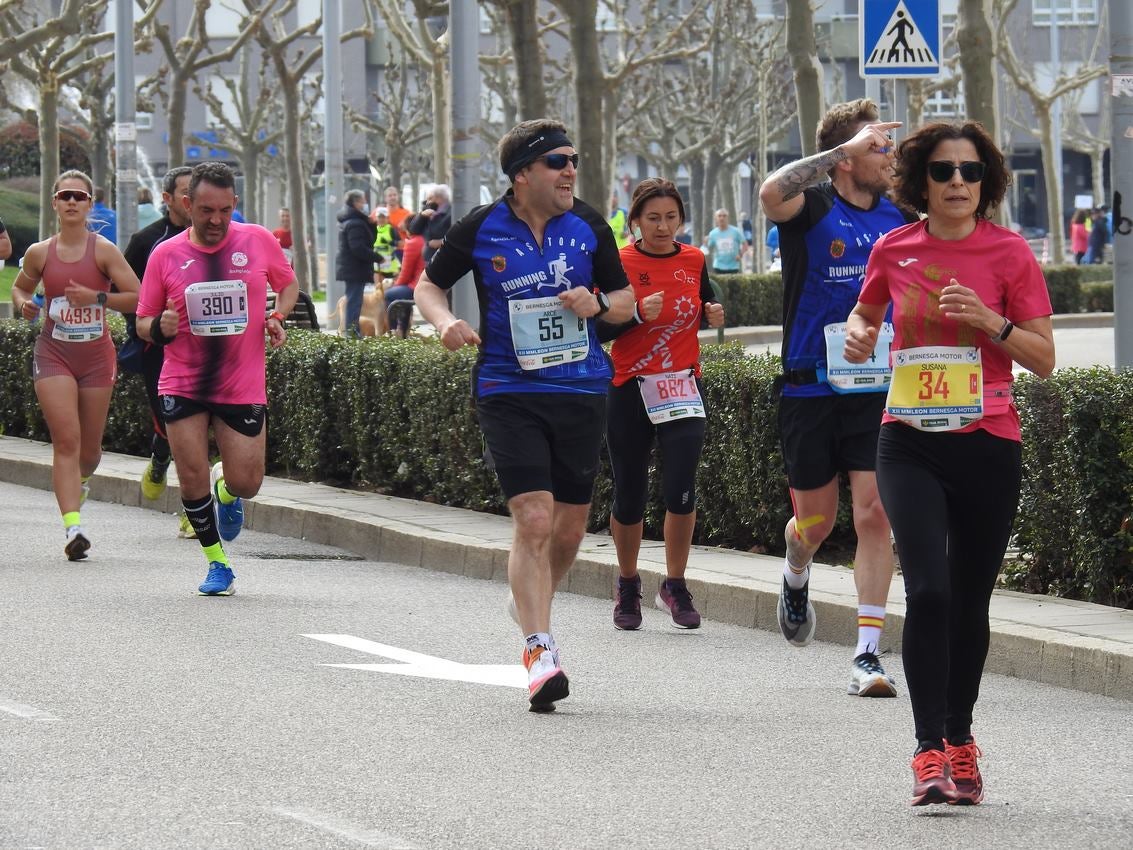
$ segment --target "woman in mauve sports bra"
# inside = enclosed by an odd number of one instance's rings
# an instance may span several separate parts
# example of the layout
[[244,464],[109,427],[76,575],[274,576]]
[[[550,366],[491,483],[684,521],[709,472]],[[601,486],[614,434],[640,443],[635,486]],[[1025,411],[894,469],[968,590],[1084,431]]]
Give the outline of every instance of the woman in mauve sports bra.
[[[87,229],[87,220],[93,206],[93,185],[88,175],[74,169],[61,174],[54,185],[52,204],[59,221],[59,234],[29,247],[11,293],[15,312],[34,322],[42,311],[34,296],[37,285],[43,283],[46,314],[34,348],[33,375],[35,390],[53,443],[53,486],[66,534],[65,554],[72,561],[84,559],[91,542],[80,521],[80,508],[88,491],[87,482],[100,461],[102,438],[116,374],[115,349],[105,322],[106,307],[125,313],[136,310],[139,281],[115,245]],[[112,279],[117,291],[109,292]]]

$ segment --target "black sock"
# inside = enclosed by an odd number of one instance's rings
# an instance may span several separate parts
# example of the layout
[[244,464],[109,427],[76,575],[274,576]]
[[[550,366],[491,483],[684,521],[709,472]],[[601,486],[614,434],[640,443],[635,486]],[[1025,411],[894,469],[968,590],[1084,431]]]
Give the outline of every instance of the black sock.
[[187,518],[196,532],[199,543],[204,548],[221,542],[215,521],[213,503],[213,496],[210,494],[202,499],[196,500],[181,499],[183,504]]
[[929,750],[944,751],[944,744],[942,740],[930,740],[932,739],[918,741],[918,746],[915,755],[918,755]]

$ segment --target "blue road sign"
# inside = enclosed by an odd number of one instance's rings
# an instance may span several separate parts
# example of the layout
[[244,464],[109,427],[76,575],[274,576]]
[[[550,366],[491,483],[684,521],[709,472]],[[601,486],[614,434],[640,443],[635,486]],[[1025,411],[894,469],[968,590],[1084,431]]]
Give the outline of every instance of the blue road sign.
[[862,0],[859,30],[860,34],[860,73],[863,78],[877,77],[896,78],[920,78],[939,75],[941,68],[942,25],[939,0]]

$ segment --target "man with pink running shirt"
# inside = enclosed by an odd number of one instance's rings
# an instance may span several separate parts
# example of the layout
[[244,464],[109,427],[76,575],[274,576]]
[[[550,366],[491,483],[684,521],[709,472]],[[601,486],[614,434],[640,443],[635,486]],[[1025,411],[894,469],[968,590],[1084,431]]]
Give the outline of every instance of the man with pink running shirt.
[[[187,197],[183,200],[192,224],[188,230],[158,245],[150,257],[143,280],[137,312],[138,336],[165,347],[165,359],[157,389],[178,475],[183,506],[209,563],[208,575],[199,588],[200,595],[232,595],[235,576],[220,540],[231,541],[240,533],[243,520],[242,499],[256,496],[265,472],[266,423],[265,332],[273,348],[283,345],[287,336],[282,322],[297,301],[298,289],[293,270],[274,236],[261,226],[231,221],[237,201],[233,171],[224,163],[206,162],[193,168]],[[211,425],[222,460],[209,470],[208,434]],[[276,310],[265,319],[267,287],[276,293]]]

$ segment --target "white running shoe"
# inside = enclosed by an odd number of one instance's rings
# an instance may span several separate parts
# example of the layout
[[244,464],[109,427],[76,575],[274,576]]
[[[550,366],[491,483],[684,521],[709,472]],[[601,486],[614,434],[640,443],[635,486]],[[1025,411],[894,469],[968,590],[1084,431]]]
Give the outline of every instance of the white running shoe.
[[559,665],[556,653],[541,646],[536,646],[534,650],[524,649],[523,660],[529,675],[529,695],[530,711],[543,712],[553,711],[555,702],[569,696],[569,682],[566,675]]
[[65,546],[65,553],[70,561],[84,560],[87,556],[86,554],[91,545],[81,526],[76,525],[68,528],[66,531],[67,542]]
[[848,689],[848,694],[866,697],[896,697],[896,689],[894,680],[886,674],[877,656],[872,653],[866,652],[855,657],[852,663],[852,677]]

